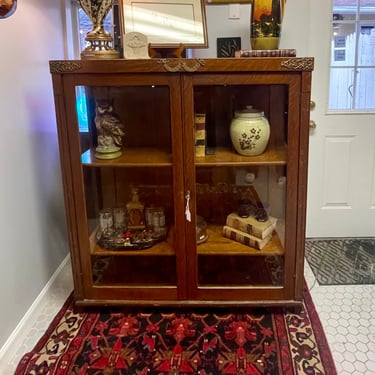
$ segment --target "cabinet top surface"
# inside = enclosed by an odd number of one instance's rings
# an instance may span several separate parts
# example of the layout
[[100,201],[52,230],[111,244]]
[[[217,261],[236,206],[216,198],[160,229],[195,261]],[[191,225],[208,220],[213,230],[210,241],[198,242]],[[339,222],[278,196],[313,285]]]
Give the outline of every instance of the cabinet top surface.
[[109,60],[54,60],[49,62],[50,66],[50,70],[52,74],[57,74],[106,73],[136,73],[138,72],[161,73],[165,72],[174,73],[188,72],[186,73],[225,72],[269,71],[282,72],[309,72],[313,70],[314,66],[314,58],[310,57],[293,57],[267,58],[258,57],[254,58],[217,58],[197,59],[171,58],[149,59],[135,60],[119,59]]

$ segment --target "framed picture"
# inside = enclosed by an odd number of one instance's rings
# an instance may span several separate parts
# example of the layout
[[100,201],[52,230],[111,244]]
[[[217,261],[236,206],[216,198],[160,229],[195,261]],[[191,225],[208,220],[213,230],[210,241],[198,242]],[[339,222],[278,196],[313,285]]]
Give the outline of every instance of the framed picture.
[[118,0],[119,4],[121,25],[123,34],[130,32],[137,32],[146,35],[148,40],[152,47],[160,48],[167,47],[176,47],[182,45],[187,48],[202,48],[208,46],[206,19],[205,10],[205,0]]
[[9,17],[10,16],[16,11],[17,5],[17,0],[0,0],[0,19]]
[[254,1],[252,0],[206,0],[206,4],[208,5],[212,4],[216,5],[225,4],[229,4],[246,3],[251,3]]
[[225,38],[217,38],[217,58],[235,57],[235,52],[241,50],[241,37],[229,37]]

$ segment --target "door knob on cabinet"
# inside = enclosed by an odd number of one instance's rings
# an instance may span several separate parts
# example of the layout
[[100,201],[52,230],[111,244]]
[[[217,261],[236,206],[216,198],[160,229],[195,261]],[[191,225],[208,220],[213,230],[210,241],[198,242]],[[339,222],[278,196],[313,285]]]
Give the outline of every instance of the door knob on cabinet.
[[311,120],[310,119],[309,126],[310,130],[314,130],[316,128],[316,124],[315,121]]
[[316,103],[314,101],[310,101],[310,110],[314,110],[316,106]]

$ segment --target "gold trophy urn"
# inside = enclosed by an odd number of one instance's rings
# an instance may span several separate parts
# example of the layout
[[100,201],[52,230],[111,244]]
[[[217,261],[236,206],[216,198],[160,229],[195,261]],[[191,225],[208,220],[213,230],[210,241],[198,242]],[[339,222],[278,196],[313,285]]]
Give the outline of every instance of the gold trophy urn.
[[93,29],[87,33],[85,40],[90,44],[81,53],[81,59],[115,59],[120,57],[120,53],[111,46],[113,39],[109,32],[104,30],[103,23],[107,14],[112,8],[113,4],[113,0],[78,0],[80,5],[90,19],[93,24]]

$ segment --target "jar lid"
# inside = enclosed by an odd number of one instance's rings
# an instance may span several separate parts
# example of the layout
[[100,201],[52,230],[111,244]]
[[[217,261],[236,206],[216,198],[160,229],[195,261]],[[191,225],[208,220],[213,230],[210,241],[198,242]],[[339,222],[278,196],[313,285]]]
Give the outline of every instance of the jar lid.
[[253,108],[250,104],[249,106],[246,106],[246,109],[235,111],[235,117],[242,117],[251,118],[260,117],[264,116],[264,112],[262,110]]

